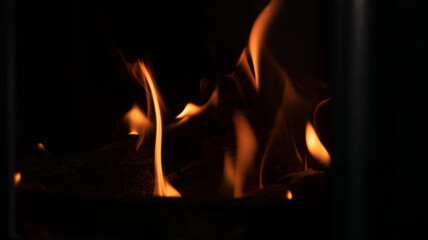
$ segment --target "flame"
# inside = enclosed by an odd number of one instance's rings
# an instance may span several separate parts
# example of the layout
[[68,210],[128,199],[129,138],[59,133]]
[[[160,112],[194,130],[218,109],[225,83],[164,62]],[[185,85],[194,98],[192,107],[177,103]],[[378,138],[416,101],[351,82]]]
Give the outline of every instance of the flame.
[[210,106],[214,105],[215,107],[218,103],[218,87],[216,87],[208,100],[204,105],[200,106],[197,105],[193,103],[188,103],[185,107],[181,113],[176,116],[176,119],[183,119],[184,121],[191,117],[192,117],[200,113],[206,109]]
[[124,117],[125,121],[128,123],[129,129],[129,135],[138,135],[143,134],[144,130],[151,125],[150,121],[147,117],[141,110],[138,106],[137,104],[134,104],[130,111],[127,112]]
[[16,186],[20,183],[21,179],[21,173],[20,172],[16,172],[14,175],[14,185]]
[[[150,91],[153,102],[155,114],[156,123],[155,140],[155,155],[154,159],[155,171],[155,179],[154,196],[171,197],[181,197],[180,193],[173,187],[169,183],[163,174],[162,165],[162,123],[160,99],[160,95],[157,90],[156,86],[151,75],[143,62],[139,61],[138,64],[142,74],[142,79],[138,78],[138,79],[143,86],[148,86],[148,90]],[[137,74],[134,75],[138,76]]]
[[245,181],[249,174],[251,169],[253,168],[255,155],[257,151],[258,145],[256,137],[252,129],[250,124],[242,113],[238,112],[235,112],[233,117],[235,128],[237,145],[236,164],[234,167],[233,161],[233,157],[228,153],[225,154],[224,165],[224,173],[223,177],[226,183],[229,187],[233,187],[233,196],[236,198],[243,196],[244,185]]
[[232,74],[228,75],[234,80],[240,94],[245,99],[244,95],[248,94],[248,90],[247,86],[249,85],[250,87],[255,88],[256,82],[255,83],[255,78],[250,66],[248,59],[249,57],[248,48],[245,48],[242,53],[236,65],[236,69]]
[[[173,197],[181,197],[181,194],[170,184],[166,178],[164,180],[164,188],[165,190],[164,195],[157,195],[154,193],[155,196]],[[155,191],[156,193],[156,190]]]
[[252,58],[254,68],[255,76],[254,81],[253,79],[254,87],[259,91],[260,83],[260,73],[261,55],[263,50],[264,44],[268,29],[268,26],[272,25],[272,22],[276,14],[276,12],[279,7],[280,1],[276,1],[274,0],[269,3],[264,9],[258,17],[255,22],[252,28],[250,35],[248,47]]
[[175,117],[178,119],[183,118],[188,116],[192,116],[198,114],[202,109],[202,107],[200,106],[198,106],[192,103],[188,103],[180,114]]
[[230,189],[233,189],[235,180],[235,171],[234,160],[230,153],[228,152],[226,152],[224,157],[223,174],[224,181]]
[[246,49],[244,49],[238,61],[237,66],[241,68],[244,72],[246,75],[246,77],[252,81],[254,85],[256,85],[256,81],[254,76],[251,70],[251,68],[248,61],[248,50]]
[[42,152],[46,152],[47,150],[44,145],[40,142],[38,143],[37,144],[37,149]]
[[287,190],[286,195],[286,199],[291,200],[292,200],[293,196],[292,192],[289,190]]
[[309,152],[313,158],[322,164],[326,166],[330,166],[330,155],[321,142],[312,125],[310,122],[307,122],[306,127],[306,142],[308,149]]

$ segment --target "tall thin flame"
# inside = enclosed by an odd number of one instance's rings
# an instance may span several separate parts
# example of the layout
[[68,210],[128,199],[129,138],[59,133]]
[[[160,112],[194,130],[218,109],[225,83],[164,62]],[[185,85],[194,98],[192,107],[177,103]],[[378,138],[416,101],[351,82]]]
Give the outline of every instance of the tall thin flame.
[[325,166],[329,166],[330,164],[330,156],[328,152],[324,146],[321,142],[312,125],[310,122],[307,122],[306,127],[306,142],[308,149],[309,152],[314,159]]
[[153,102],[155,113],[156,124],[155,145],[155,181],[154,196],[175,197],[181,197],[178,191],[172,187],[164,177],[162,167],[162,158],[161,154],[162,148],[162,121],[160,103],[159,94],[157,90],[156,86],[149,72],[143,62],[138,62],[139,66],[144,77],[149,87]]
[[260,86],[260,72],[261,56],[264,46],[266,46],[265,41],[266,33],[268,30],[268,26],[270,26],[272,21],[276,14],[280,1],[274,0],[267,5],[258,17],[255,22],[253,26],[250,34],[249,43],[249,50],[252,58],[254,69],[255,74],[254,83],[256,90],[259,90]]
[[240,198],[243,194],[245,181],[254,165],[254,160],[258,147],[258,143],[255,134],[252,129],[250,124],[242,113],[236,111],[233,116],[236,134],[237,150],[235,167],[233,164],[233,160],[232,156],[228,153],[225,154],[224,167],[224,179],[226,183],[229,187],[233,187],[233,198]]

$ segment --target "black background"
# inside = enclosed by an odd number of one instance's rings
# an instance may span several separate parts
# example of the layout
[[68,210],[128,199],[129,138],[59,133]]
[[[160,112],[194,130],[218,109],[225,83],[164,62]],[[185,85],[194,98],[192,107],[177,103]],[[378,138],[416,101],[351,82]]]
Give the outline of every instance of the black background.
[[263,1],[232,1],[192,1],[164,3],[155,1],[17,1],[16,6],[16,73],[18,121],[19,134],[23,137],[20,144],[25,152],[32,148],[37,142],[43,142],[47,148],[56,153],[63,154],[90,148],[108,142],[117,132],[117,122],[136,100],[135,86],[123,74],[124,68],[116,49],[120,50],[129,62],[140,58],[150,59],[155,72],[156,82],[173,116],[177,115],[189,101],[198,103],[200,81],[202,77],[214,82],[217,76],[224,76],[232,71],[242,50],[246,46],[251,26],[264,5]]

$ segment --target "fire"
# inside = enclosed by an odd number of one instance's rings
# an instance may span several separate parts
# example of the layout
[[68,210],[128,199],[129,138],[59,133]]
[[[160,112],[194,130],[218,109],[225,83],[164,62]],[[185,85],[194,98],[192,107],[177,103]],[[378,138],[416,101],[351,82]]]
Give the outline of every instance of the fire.
[[293,196],[292,192],[289,190],[287,190],[286,195],[286,199],[291,200],[292,200]]
[[[312,76],[302,76],[294,74],[293,69],[279,59],[273,50],[274,31],[282,26],[273,23],[283,8],[286,1],[280,0],[272,0],[264,9],[257,18],[251,30],[247,46],[242,53],[236,65],[237,70],[230,75],[236,83],[238,91],[243,97],[249,99],[251,110],[265,108],[261,112],[267,123],[266,137],[260,137],[267,140],[260,145],[265,147],[260,167],[260,187],[263,188],[262,175],[267,172],[264,182],[269,185],[276,176],[270,178],[270,175],[279,175],[308,168],[308,158],[313,159],[324,166],[330,166],[330,155],[320,140],[311,123],[306,121],[314,112],[314,98],[324,97],[325,92],[321,92],[320,96],[311,92],[320,84],[308,87],[306,82],[311,83]],[[129,124],[130,135],[140,135],[140,145],[145,131],[151,124],[155,124],[155,145],[154,156],[155,178],[154,196],[181,197],[180,193],[170,184],[164,175],[162,167],[162,139],[164,130],[162,121],[163,103],[152,74],[148,70],[144,62],[138,61],[129,68],[146,92],[147,102],[147,112],[143,113],[135,104],[125,117]],[[236,153],[226,152],[224,157],[223,174],[223,181],[232,192],[234,198],[242,197],[249,177],[254,170],[256,154],[259,144],[250,123],[242,112],[235,111],[232,116],[235,130],[236,142]],[[172,125],[166,125],[167,128],[176,126],[218,104],[219,100],[219,87],[218,84],[207,101],[200,106],[189,101]],[[289,190],[283,193],[286,199],[293,200],[293,193]],[[266,164],[275,160],[284,161],[279,164]],[[253,100],[258,102],[253,107]],[[290,58],[294,57],[291,51]]]
[[14,185],[16,186],[20,183],[21,179],[21,173],[20,172],[16,172],[14,175]]
[[250,124],[242,113],[235,112],[233,118],[235,126],[237,146],[236,160],[235,167],[233,164],[233,160],[232,156],[228,153],[225,154],[224,167],[224,179],[227,184],[231,187],[233,186],[233,197],[237,198],[242,196],[244,188],[245,181],[248,176],[250,172],[253,168],[255,155],[257,151],[258,145],[257,140],[253,131]]
[[248,48],[245,48],[242,53],[236,65],[236,71],[229,75],[235,82],[236,85],[240,94],[244,99],[246,94],[248,94],[248,87],[245,86],[249,85],[252,88],[256,88],[256,82],[255,77],[251,69],[249,62],[249,53]]
[[258,17],[255,22],[253,26],[250,34],[249,43],[249,50],[252,58],[254,69],[255,75],[254,82],[254,87],[259,91],[260,83],[260,75],[261,55],[263,50],[266,34],[268,30],[268,26],[272,24],[273,19],[276,14],[280,1],[271,1],[265,8]]
[[193,103],[188,103],[185,107],[181,113],[176,116],[176,119],[181,119],[184,121],[191,117],[196,115],[200,113],[209,107],[214,105],[215,106],[217,105],[218,101],[218,87],[216,87],[208,101],[203,105],[201,106],[199,106]]
[[[166,179],[163,174],[162,165],[162,127],[161,104],[160,106],[161,99],[154,81],[151,75],[143,62],[140,61],[137,63],[142,75],[142,79],[139,78],[140,75],[134,73],[141,84],[145,87],[147,91],[147,95],[149,95],[149,92],[153,101],[155,116],[156,123],[155,138],[155,154],[154,158],[155,172],[155,179],[154,196],[169,197],[181,197],[180,193],[173,187],[169,183]],[[146,88],[147,84],[149,88]]]
[[234,160],[230,153],[226,152],[225,155],[224,159],[223,172],[223,177],[224,181],[230,189],[233,189],[235,180],[235,171]]
[[329,166],[330,164],[330,156],[328,152],[324,146],[321,142],[312,125],[310,122],[307,122],[306,127],[306,142],[310,155],[317,161],[325,166]]
[[46,148],[43,143],[39,142],[38,142],[35,148],[37,149],[35,150],[41,153],[48,154],[50,154],[48,150]]
[[44,145],[40,142],[37,144],[37,149],[41,152],[46,152],[47,150]]
[[141,110],[138,106],[137,104],[134,104],[130,111],[127,112],[124,117],[125,121],[128,123],[129,129],[129,135],[139,135],[143,133],[151,124],[150,121],[147,117]]

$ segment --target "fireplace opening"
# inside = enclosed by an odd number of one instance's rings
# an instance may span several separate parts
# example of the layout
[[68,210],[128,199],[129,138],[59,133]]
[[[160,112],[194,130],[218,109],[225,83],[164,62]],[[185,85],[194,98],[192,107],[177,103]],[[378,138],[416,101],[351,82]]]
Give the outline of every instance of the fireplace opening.
[[[394,14],[401,2],[397,0],[383,9],[380,3],[369,4],[364,1],[294,0],[211,1],[207,0],[165,3],[156,1],[53,1],[39,2],[20,0],[13,4],[16,107],[13,163],[9,174],[13,197],[11,225],[13,234],[25,238],[138,238],[169,239],[210,238],[215,239],[234,238],[346,239],[386,231],[388,225],[401,226],[402,211],[387,209],[406,201],[399,197],[391,203],[379,204],[391,194],[395,196],[405,181],[399,181],[394,174],[400,171],[401,162],[395,159],[408,149],[401,137],[410,137],[419,145],[420,139],[401,130],[401,124],[408,120],[398,115],[409,110],[392,92],[397,93],[400,83],[388,67],[396,65],[391,49],[406,41],[397,36],[399,31],[413,31]],[[384,87],[384,83],[372,82],[377,77],[382,80],[394,76],[393,85]],[[405,96],[413,96],[409,82],[404,84]],[[400,145],[394,157],[387,143]],[[386,156],[394,159],[385,167],[375,160],[385,161]],[[382,177],[394,183],[385,187]],[[400,56],[415,56],[399,50]],[[396,125],[387,121],[392,114]],[[402,63],[403,68],[408,70],[410,63]],[[392,104],[384,97],[393,97]],[[396,70],[401,77],[404,70]]]

